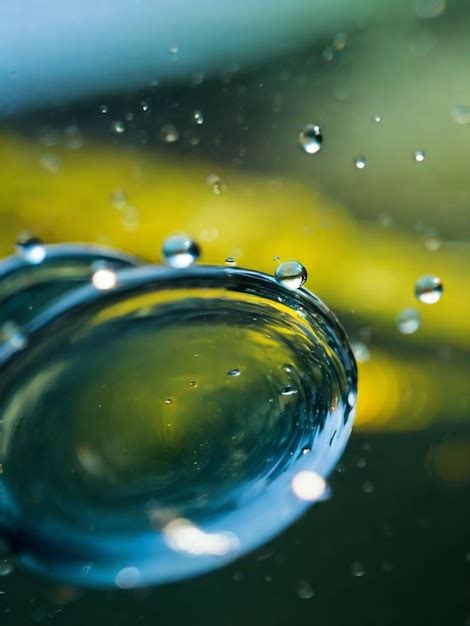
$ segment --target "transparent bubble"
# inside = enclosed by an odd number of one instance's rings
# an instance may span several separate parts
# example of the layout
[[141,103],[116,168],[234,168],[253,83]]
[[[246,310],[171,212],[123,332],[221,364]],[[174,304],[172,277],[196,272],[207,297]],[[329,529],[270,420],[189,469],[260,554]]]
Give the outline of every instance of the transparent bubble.
[[146,101],[141,101],[140,105],[142,109],[142,111],[146,112],[150,110],[150,106],[148,102]]
[[174,143],[178,141],[180,137],[180,134],[176,127],[172,124],[164,124],[160,129],[160,134],[159,132],[160,139],[166,143]]
[[10,574],[14,571],[15,565],[14,561],[11,559],[0,559],[0,576],[6,576]]
[[114,120],[111,126],[112,131],[117,134],[123,134],[125,131],[125,123],[120,120]]
[[366,166],[366,157],[362,155],[361,155],[354,158],[354,164],[357,169],[361,170],[365,168]]
[[319,152],[323,143],[323,135],[320,126],[313,124],[307,124],[299,134],[297,143],[299,148],[306,153],[311,154],[315,154]]
[[411,308],[407,308],[401,311],[397,317],[397,325],[400,332],[404,334],[412,334],[418,330],[421,324],[421,317],[420,313],[415,309]]
[[215,195],[221,195],[227,190],[227,186],[223,179],[219,175],[215,174],[209,174],[206,179],[206,183],[210,186],[212,190]]
[[415,295],[419,301],[425,304],[433,304],[437,302],[441,299],[443,292],[443,285],[440,278],[434,275],[425,275],[418,279],[415,286]]
[[195,110],[193,113],[193,119],[194,123],[198,125],[202,125],[204,121],[204,117],[202,112],[199,110]]
[[372,119],[375,123],[380,123],[384,120],[383,119],[382,115],[378,114],[376,115],[374,115]]
[[102,114],[104,114],[108,113],[108,106],[105,104],[103,104],[99,106],[99,109]]
[[425,152],[422,150],[418,150],[414,153],[413,157],[416,162],[423,162],[425,158]]
[[36,237],[28,237],[17,242],[16,247],[16,251],[23,259],[32,264],[39,264],[46,258],[47,249],[42,240]]
[[283,286],[293,290],[300,288],[307,280],[307,270],[299,261],[286,261],[278,266],[275,273],[276,280],[283,285]]
[[164,243],[162,249],[162,257],[166,264],[171,267],[180,269],[188,267],[197,261],[200,256],[201,252],[198,244],[187,235],[181,234],[183,235],[175,235],[167,238]]

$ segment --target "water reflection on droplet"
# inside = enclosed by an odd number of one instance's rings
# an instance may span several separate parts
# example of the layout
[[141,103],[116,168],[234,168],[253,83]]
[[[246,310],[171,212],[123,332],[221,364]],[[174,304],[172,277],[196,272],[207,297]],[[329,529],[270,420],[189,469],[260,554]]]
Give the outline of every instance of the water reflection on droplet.
[[114,120],[111,126],[112,131],[117,134],[123,134],[125,131],[125,127],[124,123],[120,120]]
[[239,369],[232,369],[227,371],[227,375],[231,377],[235,377],[240,376],[241,373]]
[[227,185],[219,175],[213,173],[208,175],[206,179],[206,182],[212,190],[215,195],[222,195],[227,189]]
[[420,326],[421,322],[421,317],[420,313],[415,309],[411,308],[407,308],[401,311],[397,317],[397,323],[399,331],[404,334],[412,334],[418,330]]
[[232,257],[227,257],[225,260],[225,264],[231,266],[235,266],[236,264],[236,260]]
[[188,236],[183,234],[181,235],[175,235],[167,238],[164,243],[162,249],[162,257],[166,264],[171,267],[180,269],[188,267],[197,261],[200,255],[200,249],[198,244]]
[[28,237],[18,241],[16,247],[17,252],[23,259],[32,264],[39,264],[46,258],[47,249],[43,242],[38,237]]
[[296,592],[300,599],[310,599],[314,596],[314,592],[311,586],[307,581],[303,580],[302,580],[297,583],[296,588]]
[[415,161],[418,162],[423,162],[425,159],[425,152],[422,150],[416,150],[413,156]]
[[298,137],[298,145],[301,150],[308,154],[315,154],[319,152],[323,143],[323,135],[320,126],[315,124],[308,124],[300,133]]
[[354,158],[354,164],[356,168],[360,170],[365,169],[366,165],[366,157],[362,155],[361,155]]
[[433,304],[437,302],[441,299],[443,292],[443,285],[439,277],[432,275],[425,275],[418,279],[415,286],[415,295],[419,301],[425,304]]
[[11,559],[0,559],[0,576],[6,576],[10,574],[14,571],[15,564],[13,560]]
[[172,124],[164,124],[160,129],[160,139],[164,142],[169,144],[174,143],[178,141],[180,136],[179,132],[176,127]]
[[295,388],[289,385],[282,388],[281,387],[280,394],[283,396],[293,396],[297,394],[298,392],[299,391]]
[[278,282],[282,284],[283,286],[293,290],[300,288],[307,280],[307,270],[302,264],[297,261],[286,261],[278,266],[275,273],[275,276]]
[[193,119],[194,123],[198,125],[202,125],[204,121],[204,117],[202,112],[199,110],[195,110],[193,113]]

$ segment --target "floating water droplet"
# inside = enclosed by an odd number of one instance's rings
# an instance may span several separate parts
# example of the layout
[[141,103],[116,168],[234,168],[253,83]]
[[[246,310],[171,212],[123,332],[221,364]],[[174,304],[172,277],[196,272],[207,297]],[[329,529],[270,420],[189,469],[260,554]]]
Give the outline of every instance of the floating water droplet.
[[372,119],[375,123],[380,123],[384,120],[383,119],[382,115],[374,115]]
[[146,101],[141,101],[140,105],[142,109],[142,111],[146,112],[150,110],[150,106],[148,102]]
[[362,155],[361,155],[354,158],[354,164],[356,168],[360,170],[365,169],[366,165],[366,157]]
[[62,160],[60,156],[51,152],[47,152],[42,155],[40,159],[40,163],[44,170],[45,170],[51,174],[57,174],[60,169]]
[[425,158],[425,152],[422,150],[416,150],[414,154],[414,160],[417,162],[423,162]]
[[443,285],[439,277],[432,275],[425,275],[418,279],[415,286],[415,295],[420,302],[427,304],[433,304],[437,302],[441,299],[443,291]]
[[170,405],[173,404],[173,400],[170,398],[166,398],[164,401],[164,402],[166,405]]
[[39,238],[33,237],[24,238],[19,240],[16,245],[16,251],[26,262],[33,264],[39,264],[46,258],[47,249],[43,242]]
[[276,280],[284,286],[292,290],[300,288],[307,280],[307,270],[302,264],[297,261],[286,261],[278,266],[275,273]]
[[287,373],[291,373],[293,368],[292,364],[286,363],[282,365],[282,369]]
[[177,55],[179,51],[179,45],[175,43],[176,44],[172,44],[169,49],[169,53],[174,56],[175,55]]
[[26,348],[28,344],[28,338],[26,334],[15,322],[11,321],[7,321],[2,325],[1,330],[1,340],[8,343],[13,349],[18,350],[22,350]]
[[358,363],[362,363],[367,362],[370,358],[370,354],[369,350],[365,344],[361,342],[353,342],[351,345],[355,358]]
[[410,308],[405,308],[397,317],[397,323],[399,331],[404,334],[412,334],[418,330],[420,326],[421,322],[421,317],[420,313],[416,309]]
[[14,570],[15,565],[13,560],[11,559],[0,559],[0,576],[6,576],[12,573]]
[[186,235],[175,235],[167,238],[164,243],[162,249],[162,257],[166,264],[171,267],[180,269],[188,267],[197,261],[201,253],[199,246],[196,242]]
[[225,264],[228,265],[232,266],[236,266],[236,260],[232,257],[227,257],[225,260]]
[[125,131],[125,127],[124,123],[120,120],[114,120],[111,126],[111,130],[115,133],[118,134],[123,134]]
[[432,19],[437,17],[443,14],[446,9],[446,0],[416,0],[415,8],[417,17],[423,19]]
[[297,394],[298,392],[299,391],[295,388],[289,385],[285,386],[286,387],[281,388],[280,392],[282,396],[292,396]]
[[101,290],[110,290],[115,288],[117,284],[117,276],[114,270],[106,267],[102,267],[97,269],[93,273],[91,277],[91,282],[96,289]]
[[343,32],[339,32],[334,36],[333,41],[333,45],[336,50],[342,50],[346,47],[348,38],[347,34]]
[[303,580],[302,580],[297,583],[296,588],[296,592],[300,599],[310,599],[314,596],[314,592],[311,586],[307,581]]
[[193,121],[198,125],[202,125],[204,121],[204,117],[202,112],[199,110],[195,110],[193,113]]
[[361,577],[365,575],[365,569],[362,563],[357,561],[356,561],[351,564],[351,572],[353,576],[357,577]]
[[[0,416],[9,434],[3,442],[2,459],[8,469],[2,476],[1,514],[11,519],[12,539],[30,567],[72,584],[129,588],[188,577],[216,567],[264,543],[301,515],[311,503],[328,495],[324,477],[331,473],[349,437],[353,412],[348,405],[348,395],[355,394],[357,370],[344,333],[326,307],[305,291],[288,292],[271,276],[235,268],[197,266],[186,271],[152,265],[116,272],[119,279],[113,291],[98,290],[88,283],[58,299],[27,327],[32,349],[9,355],[1,351]],[[227,367],[244,365],[238,381],[227,379]],[[299,392],[285,399],[279,392],[287,380]],[[263,512],[262,530],[252,522]],[[30,525],[30,519],[44,519],[44,524]],[[27,267],[28,271],[40,272],[42,266]],[[304,318],[296,312],[302,303]],[[284,364],[293,365],[287,376]],[[164,399],[177,399],[168,407]],[[89,281],[90,260],[85,267]],[[190,383],[200,381],[197,391]]]
[[309,154],[315,154],[319,152],[322,146],[323,141],[323,137],[320,126],[313,124],[308,124],[300,133],[298,137],[298,145],[300,149]]
[[210,186],[212,190],[215,195],[221,195],[225,192],[227,188],[226,184],[221,177],[216,174],[209,174],[206,179],[206,183]]
[[99,106],[99,109],[102,114],[104,114],[108,113],[108,106],[104,104],[103,104]]
[[231,377],[235,377],[240,376],[241,373],[239,369],[235,368],[227,371],[227,375]]
[[172,124],[164,124],[160,129],[160,139],[166,143],[174,143],[178,141],[180,136],[179,132],[176,127]]

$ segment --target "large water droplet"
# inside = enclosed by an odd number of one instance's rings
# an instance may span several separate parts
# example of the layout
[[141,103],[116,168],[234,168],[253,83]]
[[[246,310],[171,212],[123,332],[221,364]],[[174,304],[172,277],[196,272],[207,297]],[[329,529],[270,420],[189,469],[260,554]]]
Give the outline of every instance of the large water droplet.
[[[65,294],[27,325],[31,348],[8,356],[0,352],[0,419],[3,425],[1,518],[11,519],[12,541],[29,567],[70,583],[127,588],[183,578],[214,568],[267,541],[302,514],[308,505],[327,496],[326,477],[333,469],[349,437],[353,411],[347,398],[356,394],[355,362],[344,334],[328,308],[306,291],[286,291],[273,277],[232,267],[196,267],[183,271],[157,265],[121,270],[114,290],[99,290],[89,283]],[[234,366],[244,374],[233,381],[226,375]],[[287,380],[296,393],[282,397]],[[263,519],[263,525],[253,524],[253,519]],[[301,301],[303,317],[296,312]]]
[[302,264],[297,261],[288,261],[279,265],[276,270],[275,275],[276,279],[285,287],[292,290],[300,288],[307,280],[307,270]]
[[308,124],[300,133],[298,137],[298,145],[300,149],[309,154],[315,154],[319,152],[322,146],[323,141],[323,137],[322,132],[320,126],[313,124]]
[[196,242],[186,235],[174,235],[166,239],[162,248],[162,257],[166,264],[174,268],[184,268],[188,267],[197,261],[200,255],[200,248]]
[[439,277],[432,275],[425,275],[418,279],[415,286],[415,295],[420,302],[427,304],[434,304],[440,300],[443,292],[443,285]]

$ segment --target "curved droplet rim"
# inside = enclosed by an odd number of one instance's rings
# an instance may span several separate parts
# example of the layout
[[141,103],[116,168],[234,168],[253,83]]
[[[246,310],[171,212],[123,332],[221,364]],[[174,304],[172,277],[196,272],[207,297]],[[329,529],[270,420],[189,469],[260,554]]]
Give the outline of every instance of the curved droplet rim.
[[[285,299],[294,311],[298,308],[315,319],[323,318],[330,334],[329,339],[339,357],[348,381],[350,404],[344,411],[340,405],[333,410],[316,440],[317,454],[301,454],[292,467],[279,476],[272,484],[264,485],[259,497],[238,509],[220,514],[199,525],[205,533],[233,533],[238,539],[237,545],[226,554],[193,556],[172,551],[161,532],[149,531],[126,537],[95,536],[80,529],[65,528],[54,520],[49,520],[39,528],[22,527],[20,517],[10,494],[3,494],[0,481],[0,499],[10,510],[10,527],[4,529],[11,542],[19,551],[19,560],[30,569],[46,576],[81,586],[108,587],[113,585],[117,574],[116,563],[125,557],[127,567],[138,567],[139,573],[138,586],[154,585],[192,577],[219,567],[267,542],[300,517],[313,504],[296,496],[291,489],[292,476],[302,471],[311,471],[326,479],[336,465],[348,441],[354,417],[357,394],[357,367],[347,336],[336,317],[318,297],[304,288],[293,291],[280,285],[274,277],[260,272],[234,267],[200,265],[177,269],[154,265],[117,270],[117,286],[104,292],[88,284],[67,293],[38,314],[25,328],[31,343],[47,336],[47,328],[57,319],[101,301],[109,303],[126,296],[151,292],[172,284],[171,288],[213,288],[259,294],[260,289],[273,300]],[[5,352],[0,346],[0,368],[6,368],[17,355]],[[152,554],[159,555],[158,560],[150,558]]]

